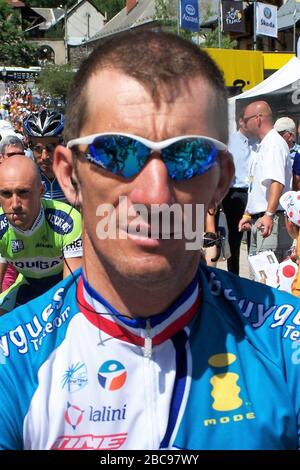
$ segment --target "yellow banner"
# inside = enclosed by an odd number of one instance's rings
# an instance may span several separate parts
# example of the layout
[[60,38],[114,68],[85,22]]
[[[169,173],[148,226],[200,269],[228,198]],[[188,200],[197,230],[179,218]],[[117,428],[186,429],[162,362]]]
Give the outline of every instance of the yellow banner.
[[291,58],[295,57],[295,53],[286,53],[272,52],[274,53],[268,52],[269,53],[264,52],[263,54],[264,60],[264,70],[273,70],[271,71],[277,70],[286,64]]
[[219,68],[223,71],[226,84],[226,86],[241,86],[243,92],[253,87],[259,83],[264,79],[264,64],[263,53],[260,51],[237,50],[227,49],[207,48],[206,50],[219,66]]

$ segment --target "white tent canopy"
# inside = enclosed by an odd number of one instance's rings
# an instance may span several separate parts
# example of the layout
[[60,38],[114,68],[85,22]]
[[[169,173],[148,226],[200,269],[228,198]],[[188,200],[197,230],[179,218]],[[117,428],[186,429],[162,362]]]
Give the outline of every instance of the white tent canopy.
[[[249,90],[228,100],[229,106],[229,131],[232,132],[236,129],[235,117],[236,105],[236,100],[240,100],[244,99],[248,101],[253,101],[257,97],[264,96],[270,94],[270,97],[283,88],[290,86],[295,90],[299,90],[298,92],[296,91],[298,97],[297,110],[300,102],[300,60],[294,56],[289,62],[270,76],[265,80]],[[292,101],[288,110],[287,115],[294,114]],[[295,84],[298,80],[299,82]]]

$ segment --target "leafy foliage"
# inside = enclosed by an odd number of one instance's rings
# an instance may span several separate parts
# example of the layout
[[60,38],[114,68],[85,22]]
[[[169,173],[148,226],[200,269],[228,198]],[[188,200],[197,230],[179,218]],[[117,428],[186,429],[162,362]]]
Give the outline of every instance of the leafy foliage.
[[[201,35],[205,37],[205,41],[201,43],[202,48],[203,47],[210,48],[218,48],[219,46],[219,29],[218,27],[214,29],[212,29]],[[233,49],[237,47],[237,42],[236,40],[232,40],[228,34],[221,33],[221,48],[226,49]]]
[[124,8],[126,4],[126,0],[95,0],[94,3],[104,15],[105,11],[106,12],[108,21]]
[[[201,36],[206,40],[200,45],[207,48],[219,48],[219,26],[214,29],[210,29],[205,31],[206,32],[201,32]],[[221,32],[221,41],[220,47],[226,49],[233,49],[237,47],[237,41],[230,38],[230,35]],[[215,14],[209,5],[208,6],[203,17],[204,22]]]
[[[155,18],[160,21],[163,26],[167,27],[174,32],[178,32],[177,27],[177,18],[176,1],[172,0],[155,0]],[[209,48],[218,47],[218,28],[210,29],[205,32],[199,31],[200,36],[205,39],[205,42],[201,42],[201,46]],[[237,45],[237,41],[231,39],[229,35],[222,33],[221,36],[221,48],[235,48]],[[192,40],[196,35],[189,31],[180,28],[179,31],[180,36],[184,37],[185,39]],[[208,7],[203,17],[204,21],[211,16],[215,15],[214,14],[210,7]]]
[[177,11],[176,2],[173,0],[155,0],[155,19],[159,21],[164,27],[175,33],[179,32],[179,35],[185,38],[185,39],[192,40],[193,33],[190,31],[182,29],[177,27]]
[[53,97],[60,97],[64,99],[66,98],[69,87],[74,74],[70,66],[66,65],[59,65],[47,64],[42,70],[38,79],[37,83],[40,89],[46,93]]
[[21,28],[21,22],[17,13],[9,6],[5,0],[0,0],[0,63],[2,65],[7,65],[24,66],[37,65],[37,51],[36,47],[27,41]]
[[68,7],[72,6],[78,2],[75,0],[69,0],[65,1],[59,0],[26,0],[26,5],[29,7],[53,8],[62,7]]

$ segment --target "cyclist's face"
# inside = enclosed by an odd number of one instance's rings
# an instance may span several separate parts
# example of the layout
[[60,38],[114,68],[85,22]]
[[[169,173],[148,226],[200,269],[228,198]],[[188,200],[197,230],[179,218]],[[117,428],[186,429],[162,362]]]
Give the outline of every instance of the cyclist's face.
[[31,139],[33,154],[36,162],[40,168],[42,172],[46,174],[49,178],[54,176],[52,168],[53,162],[53,156],[55,147],[58,145],[59,141],[58,137],[42,137],[44,138],[33,137]]
[[[203,204],[206,208],[216,198],[220,200],[223,193],[221,181],[229,183],[232,177],[231,167],[222,168],[217,164],[204,174],[188,180],[176,181],[169,178],[167,169],[158,152],[154,152],[146,164],[135,177],[128,179],[111,174],[79,157],[77,163],[81,203],[84,222],[86,251],[90,250],[86,257],[91,260],[91,271],[98,264],[93,260],[98,259],[115,279],[130,279],[139,284],[161,283],[162,287],[172,280],[185,283],[195,271],[199,258],[199,250],[187,251],[186,246],[187,239],[184,233],[178,239],[173,225],[169,228],[170,238],[166,238],[160,226],[158,238],[151,237],[152,210],[159,205],[170,207],[175,203],[181,210],[187,203],[193,212],[190,216],[194,228],[196,204]],[[159,107],[154,103],[150,92],[134,79],[113,70],[104,70],[90,79],[87,92],[88,100],[87,106],[89,111],[81,136],[104,132],[126,132],[155,141],[160,141],[177,136],[188,135],[202,135],[214,138],[220,138],[216,123],[218,119],[211,104],[215,98],[209,84],[199,78],[194,79],[183,86],[175,97],[162,97]],[[142,204],[146,209],[149,217],[141,222],[143,234],[139,235],[138,230],[134,230],[138,215],[135,208],[137,204]],[[105,230],[104,215],[112,224],[115,216],[118,237],[108,236],[101,240],[101,231]],[[120,202],[120,197],[127,197],[127,221],[121,220],[126,209]],[[115,209],[111,217],[103,212],[104,204],[109,204]],[[70,150],[59,147],[55,160],[56,165],[60,151],[70,156]],[[105,93],[94,93],[94,90],[105,90]]]
[[[4,162],[0,167],[1,175],[0,182],[0,203],[7,218],[11,224],[23,230],[27,230],[31,228],[40,211],[40,199],[43,192],[43,188],[40,181],[31,167],[23,164],[23,159],[29,160],[25,157],[11,157]],[[15,168],[6,167],[6,163],[15,159]],[[5,171],[1,171],[2,170],[5,166]]]

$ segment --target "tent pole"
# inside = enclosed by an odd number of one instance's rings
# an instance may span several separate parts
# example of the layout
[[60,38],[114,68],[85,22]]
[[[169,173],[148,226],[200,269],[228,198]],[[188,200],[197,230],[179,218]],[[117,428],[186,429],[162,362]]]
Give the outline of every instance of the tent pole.
[[222,9],[221,4],[221,0],[219,2],[219,7],[218,24],[218,48],[221,48],[221,13]]
[[293,52],[297,53],[296,52],[296,19],[297,7],[295,7],[293,14]]
[[256,40],[256,1],[254,0],[253,3],[253,50],[255,50],[257,49]]

